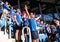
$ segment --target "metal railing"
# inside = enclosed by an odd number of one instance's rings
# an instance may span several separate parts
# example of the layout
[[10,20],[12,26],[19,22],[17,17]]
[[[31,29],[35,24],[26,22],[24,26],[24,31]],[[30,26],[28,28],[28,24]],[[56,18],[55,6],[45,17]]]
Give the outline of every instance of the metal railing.
[[27,29],[27,33],[26,36],[29,35],[29,42],[32,42],[31,36],[31,32],[29,27],[25,26],[25,28],[24,26],[22,30],[22,34],[21,38],[23,42],[25,42],[26,38],[25,37],[24,30]]
[[[8,38],[11,39],[11,28],[12,24],[10,16],[8,17],[6,17],[5,24],[4,34],[8,34]],[[9,35],[7,32],[7,19],[9,19],[8,23],[9,21],[9,28],[8,26],[9,31],[8,29]]]

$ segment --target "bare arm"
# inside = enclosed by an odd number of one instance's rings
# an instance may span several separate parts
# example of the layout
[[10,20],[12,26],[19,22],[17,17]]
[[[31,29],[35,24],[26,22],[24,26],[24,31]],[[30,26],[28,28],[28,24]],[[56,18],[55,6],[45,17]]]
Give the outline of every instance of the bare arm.
[[26,5],[25,4],[25,8],[28,18],[30,18],[30,16]]
[[34,19],[37,20],[42,17],[41,16],[41,15],[38,17]]

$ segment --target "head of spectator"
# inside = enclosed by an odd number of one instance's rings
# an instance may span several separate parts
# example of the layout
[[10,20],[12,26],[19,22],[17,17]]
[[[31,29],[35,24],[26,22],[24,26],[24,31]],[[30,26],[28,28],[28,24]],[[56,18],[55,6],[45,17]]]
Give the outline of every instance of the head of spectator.
[[40,19],[39,19],[36,21],[38,25],[39,23],[40,25]]
[[56,23],[56,19],[55,19],[51,22],[50,27],[53,29],[55,29],[57,24]]
[[46,22],[42,23],[45,25],[46,25]]
[[44,30],[43,29],[39,29],[39,34],[43,34],[44,32]]
[[17,10],[15,8],[14,10],[15,14]]
[[20,9],[17,9],[17,13],[21,14],[21,13]]
[[45,23],[41,20],[41,22],[39,23],[43,24]]
[[55,25],[56,27],[56,22],[55,24],[56,20],[55,18],[50,24],[51,25]]
[[35,14],[32,12],[30,12],[30,16],[31,18],[35,18]]
[[56,24],[54,25],[59,25],[59,20],[55,19],[52,21]]
[[10,10],[10,7],[9,9],[10,5],[8,2],[9,1],[6,1],[3,6],[4,6],[4,9]]
[[9,4],[7,0],[5,3],[7,6]]
[[23,10],[22,15],[25,15],[26,17],[26,11],[24,11]]
[[40,19],[38,19],[38,20],[40,24]]
[[46,23],[46,25],[44,26],[48,27],[50,25]]

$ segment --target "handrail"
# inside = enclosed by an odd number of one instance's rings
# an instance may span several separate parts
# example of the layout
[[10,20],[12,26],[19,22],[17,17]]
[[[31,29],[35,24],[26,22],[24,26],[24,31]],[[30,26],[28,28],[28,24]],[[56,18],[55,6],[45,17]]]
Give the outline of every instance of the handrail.
[[24,30],[27,29],[27,33],[26,36],[29,35],[29,42],[32,42],[31,36],[31,32],[29,27],[25,26],[25,28],[24,26],[22,30],[22,34],[21,38],[23,42],[25,42]]
[[11,18],[7,17],[6,16],[5,25],[5,29],[4,34],[8,33],[7,32],[7,28],[6,30],[7,26],[7,19],[9,19],[9,29],[8,27],[9,31],[8,30],[9,34],[9,39],[11,39],[11,27],[12,23],[11,22]]

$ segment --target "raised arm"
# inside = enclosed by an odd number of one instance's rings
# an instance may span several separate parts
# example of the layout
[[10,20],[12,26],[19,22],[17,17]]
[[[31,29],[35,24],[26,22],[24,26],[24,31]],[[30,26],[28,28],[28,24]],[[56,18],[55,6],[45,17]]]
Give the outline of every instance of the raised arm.
[[25,5],[25,8],[28,18],[30,18],[30,15],[29,14],[27,5]]
[[37,20],[42,17],[41,16],[41,15],[38,17],[34,19]]

